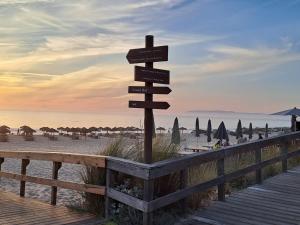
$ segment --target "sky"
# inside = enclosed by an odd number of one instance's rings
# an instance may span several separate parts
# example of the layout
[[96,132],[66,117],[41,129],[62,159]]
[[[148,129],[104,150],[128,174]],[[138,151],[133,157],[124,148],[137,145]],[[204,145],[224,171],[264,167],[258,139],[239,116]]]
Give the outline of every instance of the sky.
[[129,49],[144,47],[145,34],[154,34],[154,45],[169,45],[169,62],[154,63],[155,68],[170,70],[170,87],[173,91],[170,95],[154,96],[155,100],[169,101],[171,107],[166,113],[176,113],[194,110],[226,110],[242,112],[254,112],[271,113],[299,105],[300,88],[300,0],[294,0],[247,0],[155,0],[149,1],[129,0],[0,0],[0,111],[71,112],[104,113],[135,113],[136,109],[128,109],[128,100],[143,100],[141,95],[129,95],[127,86],[143,84],[133,81],[134,65],[130,65],[125,58]]

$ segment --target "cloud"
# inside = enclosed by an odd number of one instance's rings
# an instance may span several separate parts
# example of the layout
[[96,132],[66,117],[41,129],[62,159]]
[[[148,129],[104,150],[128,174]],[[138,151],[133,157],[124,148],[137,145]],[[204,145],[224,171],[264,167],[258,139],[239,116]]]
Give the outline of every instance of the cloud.
[[[178,66],[174,65],[172,66],[174,70],[178,70],[182,73],[186,73],[190,74],[188,81],[200,79],[204,77],[213,76],[238,76],[252,74],[257,74],[283,64],[296,61],[300,61],[300,54],[295,52],[290,51],[290,49],[286,47],[280,48],[269,48],[265,47],[249,48],[245,48],[233,46],[227,46],[223,45],[209,48],[207,52],[208,57],[200,60],[196,63],[191,65],[182,65]],[[181,79],[179,76],[177,79]],[[186,81],[186,78],[182,79]]]
[[8,5],[23,4],[39,3],[48,2],[53,2],[57,0],[1,0],[0,5],[0,6],[3,5]]

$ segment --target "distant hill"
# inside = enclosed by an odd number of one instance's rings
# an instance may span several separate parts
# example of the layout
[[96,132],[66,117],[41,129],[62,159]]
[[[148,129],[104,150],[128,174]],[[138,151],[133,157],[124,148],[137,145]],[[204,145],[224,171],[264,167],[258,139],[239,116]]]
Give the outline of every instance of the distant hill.
[[234,111],[218,110],[189,110],[191,111],[187,111],[187,113],[230,113],[245,114],[264,114],[266,113],[250,112],[238,112]]
[[203,112],[208,113],[239,113],[234,111],[219,110],[191,110],[186,112],[191,113],[199,113]]

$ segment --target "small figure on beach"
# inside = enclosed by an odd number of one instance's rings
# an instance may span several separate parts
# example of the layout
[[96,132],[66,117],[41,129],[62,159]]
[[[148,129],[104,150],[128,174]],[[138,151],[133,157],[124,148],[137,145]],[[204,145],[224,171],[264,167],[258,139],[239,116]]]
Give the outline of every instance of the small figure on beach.
[[219,149],[221,146],[221,140],[218,140],[218,142],[214,144],[213,149]]
[[258,136],[259,136],[258,139],[263,139],[263,137],[261,133],[259,133]]

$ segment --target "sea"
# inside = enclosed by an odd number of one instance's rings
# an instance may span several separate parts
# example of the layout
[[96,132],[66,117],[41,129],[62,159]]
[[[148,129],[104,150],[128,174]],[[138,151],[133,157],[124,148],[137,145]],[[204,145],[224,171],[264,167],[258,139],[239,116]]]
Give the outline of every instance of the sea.
[[[24,124],[38,130],[41,126],[46,126],[55,128],[60,127],[89,127],[93,126],[98,127],[103,127],[107,126],[114,127],[124,126],[122,127],[133,126],[143,128],[143,114],[142,110],[136,110],[130,113],[126,112],[102,113],[77,113],[55,112],[36,112],[4,111],[0,111],[0,125],[6,125],[14,129],[16,129]],[[270,128],[275,127],[290,127],[290,116],[282,116],[257,113],[246,113],[223,111],[194,111],[178,113],[166,113],[162,114],[157,111],[154,114],[156,127],[162,126],[167,130],[172,128],[175,118],[178,117],[180,127],[184,127],[192,131],[195,127],[195,123],[197,116],[199,119],[200,129],[206,129],[208,121],[208,119],[211,119],[213,129],[216,129],[223,120],[228,130],[234,130],[240,118],[243,127],[249,127],[250,121],[254,127],[265,127],[267,122]]]

